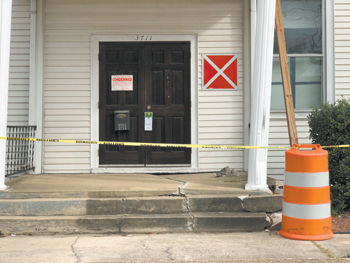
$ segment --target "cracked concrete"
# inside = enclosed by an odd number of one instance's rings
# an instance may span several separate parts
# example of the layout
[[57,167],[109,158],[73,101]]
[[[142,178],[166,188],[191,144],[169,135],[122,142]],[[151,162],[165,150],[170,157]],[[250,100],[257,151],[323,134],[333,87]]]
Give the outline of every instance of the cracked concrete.
[[[25,175],[6,182],[10,189],[0,192],[0,198],[4,199],[11,198],[16,198],[20,199],[27,198],[96,198],[107,198],[140,197],[175,194],[178,194],[178,188],[181,187],[186,194],[239,194],[243,195],[250,194],[255,195],[266,194],[266,192],[252,191],[244,191],[247,180],[247,173],[240,173],[241,176],[225,178],[215,178],[213,173],[201,173],[197,174],[182,174],[158,176],[149,174],[53,174]],[[268,177],[268,185],[276,184],[276,180]]]
[[[238,198],[242,200],[242,201],[246,198],[250,196],[248,195],[244,195],[246,196],[238,196]],[[243,205],[243,202],[242,203]]]
[[77,237],[73,244],[71,246],[72,251],[75,256],[77,260],[76,263],[79,263],[81,261],[74,248],[74,247],[77,243],[79,239],[79,237]]
[[247,196],[238,196],[238,198],[242,201],[241,204],[242,210],[243,210],[247,211],[246,210],[244,207],[244,202],[243,202],[245,198],[249,197],[249,195],[245,195]]
[[[278,262],[286,260],[294,260],[293,262],[303,262],[307,259],[316,262],[325,262],[331,258],[324,251],[329,250],[332,255],[343,262],[350,262],[350,259],[341,258],[349,254],[350,235],[336,235],[332,240],[312,242],[308,241],[298,241],[284,238],[273,233],[259,232],[261,233],[232,233],[210,234],[203,233],[169,234],[156,235],[156,234],[124,236],[118,235],[41,236],[30,237],[26,236],[5,237],[0,239],[0,262],[13,263],[23,262],[36,263],[53,262],[57,263],[120,262],[142,262],[201,261],[210,262],[253,261]],[[323,252],[316,244],[320,245],[324,250]]]
[[336,258],[335,257],[330,250],[323,247],[318,243],[314,241],[311,241],[319,250],[329,258],[332,259]]
[[349,258],[349,262],[350,260],[350,235],[348,234],[335,234],[333,238],[328,240],[321,241],[317,241],[314,243],[318,244],[325,249],[330,251],[330,252],[334,257],[339,258]]
[[189,200],[187,196],[185,194],[184,196],[186,201],[185,205],[187,209],[189,216],[190,216],[192,217],[192,221],[190,222],[189,229],[190,231],[194,231],[194,227],[195,219],[194,215],[192,215],[189,204]]
[[[254,195],[265,195],[271,193],[271,191],[267,192],[261,191],[249,191],[245,190],[245,185],[247,181],[247,172],[240,172],[240,176],[230,177],[215,177],[214,173],[185,174],[166,175],[162,175],[163,179],[164,178],[170,179],[182,182],[188,182],[184,190],[186,194],[236,194],[245,195],[249,194]],[[268,185],[275,185],[277,180],[271,178],[267,178]]]
[[190,231],[194,231],[194,222],[195,218],[194,217],[191,213],[190,207],[189,204],[189,200],[185,193],[184,194],[181,190],[187,186],[188,182],[184,182],[184,184],[178,188],[179,192],[179,196],[183,196],[185,199],[185,207],[187,211],[188,215],[192,217],[192,220],[189,225],[189,229]]
[[123,205],[123,213],[120,217],[120,221],[118,225],[119,234],[120,233],[122,233],[123,217],[126,215],[125,210],[125,200],[124,198],[122,199]]
[[[258,196],[253,199],[249,196],[244,198],[239,195],[229,194],[217,195],[197,195],[185,194],[181,188],[179,188],[178,196],[142,197],[110,198],[88,199],[89,208],[87,209],[88,215],[76,216],[48,216],[44,217],[26,216],[17,216],[15,224],[12,217],[2,217],[0,221],[3,233],[30,233],[41,234],[54,232],[70,234],[77,233],[117,233],[126,232],[130,233],[155,232],[171,232],[202,231],[256,231],[263,230],[266,225],[265,221],[261,222],[262,213],[248,213],[253,209],[258,210],[262,209],[251,204],[252,200],[259,199],[258,203],[262,203],[265,208],[268,204],[275,201],[279,201],[280,196]],[[247,209],[245,201],[249,199],[252,209]],[[40,229],[38,226],[38,220],[40,220]],[[263,212],[265,218],[267,213]],[[247,223],[245,227],[243,223]]]
[[[80,233],[117,233],[126,232],[130,233],[165,232],[182,232],[207,231],[261,231],[266,224],[264,212],[264,222],[261,222],[262,213],[243,213],[247,211],[255,212],[247,207],[255,197],[249,192],[239,187],[245,184],[246,176],[242,175],[233,178],[225,179],[215,178],[212,173],[190,174],[159,176],[141,174],[111,175],[101,175],[103,183],[99,185],[100,181],[95,181],[101,176],[77,175],[70,177],[63,175],[53,175],[56,183],[53,183],[51,176],[41,175],[13,180],[11,184],[11,192],[19,195],[3,196],[5,198],[22,198],[24,193],[29,194],[27,197],[51,195],[51,191],[57,195],[61,194],[59,202],[63,201],[65,196],[79,193],[89,197],[83,200],[86,204],[86,212],[81,212],[74,217],[70,214],[55,217],[50,215],[44,217],[10,214],[8,218],[2,217],[0,221],[2,233],[27,233],[40,234],[56,232],[69,234]],[[29,193],[25,183],[35,183],[38,188]],[[64,190],[63,179],[73,183],[68,190]],[[37,198],[36,202],[41,205],[47,201],[42,198]],[[259,198],[259,202],[266,206],[265,201],[266,195]],[[244,228],[243,223],[249,221],[248,227]],[[268,196],[273,203],[275,196]],[[44,205],[54,210],[53,205]]]
[[192,217],[192,220],[189,225],[189,229],[190,231],[194,231],[194,223],[195,219],[193,215],[191,213],[189,205],[189,200],[187,196],[186,195],[183,190],[184,190],[189,183],[189,182],[173,179],[165,177],[168,181],[169,180],[173,181],[178,182],[183,184],[179,187],[178,188],[178,193],[176,193],[180,196],[185,197],[185,207],[187,211],[188,215]]
[[183,184],[177,188],[177,192],[172,193],[175,195],[181,195],[182,193],[181,194],[181,189],[188,184],[188,182],[174,179],[166,177],[161,177],[163,178],[170,181],[175,182]]
[[[181,194],[185,195],[185,191],[184,191],[186,188],[189,184],[189,182],[184,182],[184,184],[183,185],[179,187],[179,192],[180,196]],[[182,189],[183,191],[181,191]]]
[[147,250],[147,246],[146,243],[147,239],[143,239],[145,240],[142,240],[142,247],[146,250]]
[[280,213],[266,213],[266,221],[270,223],[270,227],[269,225],[265,230],[266,231],[280,231],[281,229],[282,216],[282,212],[278,212]]
[[168,259],[172,261],[174,260],[174,259],[171,252],[170,253],[171,248],[168,248],[168,250],[167,248],[165,252],[168,254]]
[[118,223],[118,227],[119,233],[122,233],[122,227],[124,220],[123,222],[123,217],[126,215],[121,215],[119,225]]
[[125,200],[126,199],[122,198],[123,208],[123,215],[126,214],[125,211]]

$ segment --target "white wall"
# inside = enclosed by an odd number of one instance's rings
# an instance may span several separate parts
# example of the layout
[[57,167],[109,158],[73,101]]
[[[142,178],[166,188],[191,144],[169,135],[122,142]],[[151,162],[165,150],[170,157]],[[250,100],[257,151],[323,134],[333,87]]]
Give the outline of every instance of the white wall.
[[8,125],[28,125],[29,90],[29,64],[30,30],[30,0],[13,0],[12,14],[11,37],[10,69],[9,80],[9,91],[8,114]]
[[335,77],[336,99],[340,98],[342,96],[349,98],[350,96],[350,74],[349,76],[350,68],[350,2],[347,0],[335,0]]
[[[269,134],[269,146],[289,146],[289,140],[287,122],[285,112],[281,113],[271,112]],[[285,150],[273,149],[269,149],[268,154],[267,172],[268,176],[282,181],[284,180],[285,158]],[[298,140],[300,144],[310,143],[310,140],[308,139],[309,133],[309,129],[307,121],[307,117],[308,113],[296,113],[296,124],[298,136]]]
[[[44,130],[45,138],[70,139],[90,139],[90,34],[165,34],[198,35],[199,57],[198,65],[199,79],[198,91],[199,95],[199,144],[220,144],[243,145],[244,141],[243,122],[243,40],[243,11],[242,0],[190,0],[165,1],[161,0],[105,0],[97,1],[75,0],[46,0],[45,5],[45,66],[44,111],[45,119]],[[240,55],[239,70],[239,91],[201,91],[201,55],[206,53],[234,53]],[[44,152],[44,172],[48,173],[61,172],[89,172],[90,166],[90,145],[80,145],[45,143]],[[199,166],[202,171],[217,170],[227,165],[236,169],[243,169],[243,150],[214,150],[204,149],[199,151]]]

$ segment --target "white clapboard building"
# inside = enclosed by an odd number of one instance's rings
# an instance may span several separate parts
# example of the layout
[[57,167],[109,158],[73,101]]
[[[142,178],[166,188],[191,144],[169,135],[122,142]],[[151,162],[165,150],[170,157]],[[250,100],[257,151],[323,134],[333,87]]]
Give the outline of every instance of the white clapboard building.
[[[13,0],[10,7],[6,6],[10,1],[1,1],[2,28],[10,29],[10,56],[0,56],[2,65],[9,64],[8,87],[3,79],[1,89],[8,97],[0,100],[7,105],[7,125],[18,126],[37,125],[36,138],[105,141],[117,141],[229,145],[249,145],[252,111],[260,110],[253,102],[258,95],[253,89],[257,63],[264,69],[270,64],[253,53],[267,35],[258,28],[264,19],[258,16],[259,10],[267,17],[274,19],[274,13],[261,10],[270,0],[57,0]],[[312,107],[320,102],[333,102],[342,96],[350,97],[350,2],[345,0],[281,0],[299,143],[309,143],[307,117]],[[249,170],[248,150],[230,149],[134,147],[42,142],[36,142],[35,147],[35,173],[139,173],[178,173],[217,171],[227,166],[236,170]],[[268,146],[288,146],[289,142],[276,38],[270,42],[271,51],[274,44],[268,141]],[[285,150],[268,150],[267,175],[283,180]],[[0,37],[2,52],[6,54],[6,39]],[[6,10],[11,10],[11,17],[6,19]],[[147,125],[151,117],[152,125]],[[153,114],[147,117],[147,111]]]

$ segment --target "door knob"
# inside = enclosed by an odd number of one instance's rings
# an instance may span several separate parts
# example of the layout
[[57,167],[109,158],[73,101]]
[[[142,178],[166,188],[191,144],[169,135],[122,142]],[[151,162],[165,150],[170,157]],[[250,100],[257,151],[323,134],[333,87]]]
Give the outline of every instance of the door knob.
[[150,110],[151,108],[151,106],[147,106],[147,110]]

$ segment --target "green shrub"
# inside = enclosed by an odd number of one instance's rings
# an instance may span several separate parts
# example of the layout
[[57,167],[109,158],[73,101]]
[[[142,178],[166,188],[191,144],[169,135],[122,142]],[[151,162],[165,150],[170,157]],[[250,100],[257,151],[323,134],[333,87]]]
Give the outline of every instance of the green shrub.
[[[320,146],[343,145],[350,145],[350,100],[342,99],[338,99],[335,104],[320,104],[319,107],[314,107],[309,117],[309,122],[310,139],[312,139],[312,143],[317,143],[322,145]],[[327,148],[329,155],[329,167],[331,191],[332,209],[339,213],[350,208],[350,148]]]

